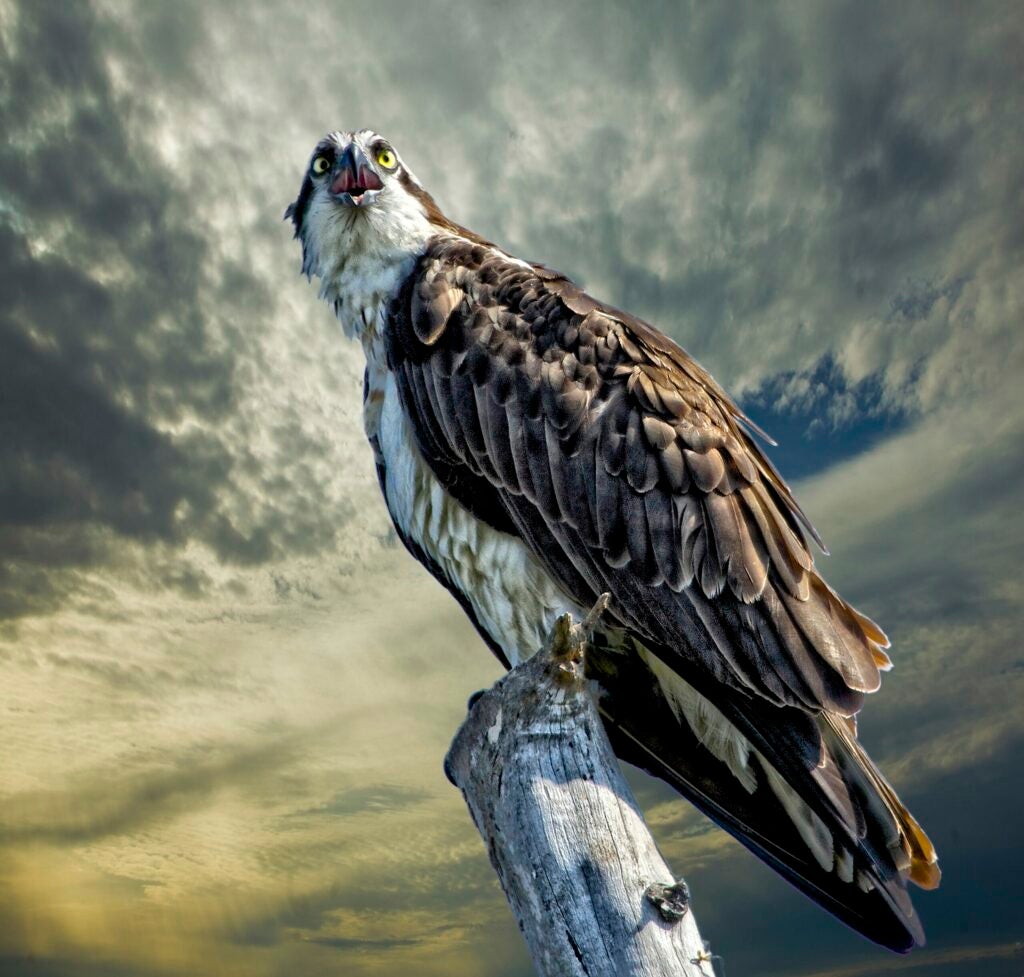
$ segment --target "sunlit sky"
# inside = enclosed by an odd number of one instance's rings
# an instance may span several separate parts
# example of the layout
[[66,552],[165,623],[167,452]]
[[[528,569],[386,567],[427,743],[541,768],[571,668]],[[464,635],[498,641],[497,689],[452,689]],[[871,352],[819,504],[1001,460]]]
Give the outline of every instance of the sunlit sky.
[[1018,765],[1024,742],[1022,515],[1024,240],[1024,17],[1019,3],[805,3],[761,4],[172,2],[0,1],[0,976],[5,977],[282,977],[286,975],[528,977],[530,962],[459,794],[444,780],[441,761],[470,696],[501,671],[449,597],[399,547],[380,499],[360,420],[361,357],[299,274],[300,252],[282,219],[315,141],[328,129],[370,126],[390,138],[449,215],[515,252],[572,274],[592,292],[657,324],[702,361],[781,442],[773,456],[828,543],[827,579],[890,633],[896,666],[861,716],[861,737],[940,848],[943,888],[915,896],[930,944],[906,959],[875,948],[818,910],[660,784],[630,775],[669,863],[689,880],[699,922],[730,974],[864,977],[910,970],[921,977],[1018,977],[1024,970],[1024,838]]

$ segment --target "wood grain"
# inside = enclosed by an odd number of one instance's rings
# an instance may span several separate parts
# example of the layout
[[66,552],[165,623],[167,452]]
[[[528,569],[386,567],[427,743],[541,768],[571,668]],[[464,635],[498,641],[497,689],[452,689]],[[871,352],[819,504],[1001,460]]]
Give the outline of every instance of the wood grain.
[[471,706],[469,715],[455,736],[445,764],[449,779],[461,789],[530,950],[537,972],[544,977],[651,977],[671,974],[686,977],[711,977],[713,971],[686,896],[658,851],[615,758],[583,676],[586,636],[593,614],[581,626],[566,615],[558,619],[545,647],[486,691]]

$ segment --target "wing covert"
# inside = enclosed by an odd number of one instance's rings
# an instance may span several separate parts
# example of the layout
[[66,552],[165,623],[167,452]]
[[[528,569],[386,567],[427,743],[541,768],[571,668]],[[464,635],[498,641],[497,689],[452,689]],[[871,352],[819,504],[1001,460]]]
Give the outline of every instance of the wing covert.
[[817,574],[801,529],[816,535],[784,482],[746,431],[747,420],[711,377],[678,346],[640,320],[598,303],[556,272],[512,260],[486,247],[453,238],[437,238],[393,305],[388,353],[419,447],[440,478],[462,465],[494,487],[523,538],[571,595],[584,605],[606,589],[622,622],[660,649],[697,660],[718,680],[776,703],[853,715],[888,664],[885,634],[838,597]]

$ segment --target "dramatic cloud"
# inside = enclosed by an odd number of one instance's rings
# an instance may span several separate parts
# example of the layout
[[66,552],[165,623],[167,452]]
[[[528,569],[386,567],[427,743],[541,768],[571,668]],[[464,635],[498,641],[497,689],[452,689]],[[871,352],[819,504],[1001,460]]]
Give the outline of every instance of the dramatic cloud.
[[[336,392],[359,381],[350,351],[332,351],[324,321],[311,334],[325,348],[311,352],[309,328],[280,329],[288,298],[246,252],[272,231],[282,252],[286,242],[275,220],[278,202],[256,216],[239,207],[233,226],[216,227],[248,181],[250,151],[228,138],[204,161],[201,144],[189,145],[188,166],[176,156],[187,107],[210,97],[210,82],[190,67],[201,56],[198,13],[183,7],[142,9],[138,18],[104,16],[83,5],[27,4],[8,16],[3,40],[10,62],[0,112],[7,138],[0,152],[0,252],[5,284],[0,309],[0,358],[5,405],[0,442],[0,500],[4,554],[0,615],[18,617],[47,610],[77,592],[83,570],[99,567],[157,575],[156,583],[193,595],[213,587],[201,559],[183,552],[191,543],[221,566],[247,566],[332,550],[353,509],[338,473],[350,464],[337,421],[348,411]],[[274,398],[274,387],[290,389],[297,363],[309,370],[315,355],[324,373],[300,392]],[[175,96],[185,100],[179,116],[169,107]]]
[[329,128],[369,125],[391,137],[449,214],[519,253],[575,275],[597,295],[652,320],[697,355],[783,443],[773,455],[829,543],[828,579],[890,632],[896,666],[861,718],[862,737],[938,843],[946,874],[940,892],[919,898],[931,945],[906,960],[890,959],[833,923],[662,786],[630,774],[667,857],[691,882],[702,927],[733,973],[855,976],[909,969],[920,975],[997,977],[1020,973],[1018,892],[1024,852],[1005,815],[1024,803],[1015,766],[1024,743],[1020,492],[1024,430],[1022,150],[1021,18],[1011,4],[794,3],[421,5],[385,0],[195,4],[0,1],[0,716],[0,977],[325,973],[526,976],[530,965],[478,839],[440,764],[468,696],[500,671],[454,605],[395,544],[361,432],[361,358],[299,275],[299,251],[282,219],[313,143]]

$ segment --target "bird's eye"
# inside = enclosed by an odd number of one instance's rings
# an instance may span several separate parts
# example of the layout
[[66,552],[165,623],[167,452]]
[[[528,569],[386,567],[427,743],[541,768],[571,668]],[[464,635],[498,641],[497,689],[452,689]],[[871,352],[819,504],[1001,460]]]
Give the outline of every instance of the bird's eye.
[[383,148],[378,151],[376,158],[378,164],[387,169],[393,169],[397,164],[397,158],[391,149]]
[[317,175],[323,175],[330,167],[330,162],[328,158],[324,156],[317,156],[313,161],[311,167],[312,172]]

